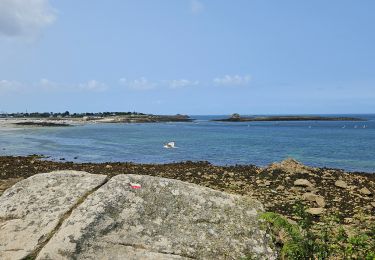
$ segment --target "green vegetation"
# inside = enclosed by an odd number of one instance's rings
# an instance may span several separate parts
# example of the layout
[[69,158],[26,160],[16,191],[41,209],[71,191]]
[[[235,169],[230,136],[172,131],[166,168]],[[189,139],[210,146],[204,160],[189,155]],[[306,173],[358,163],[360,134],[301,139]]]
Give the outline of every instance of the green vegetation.
[[67,118],[81,118],[85,116],[98,117],[119,116],[129,116],[133,115],[135,116],[146,115],[146,114],[135,112],[106,112],[88,113],[90,112],[82,113],[71,113],[68,111],[67,111],[60,113],[49,112],[45,112],[39,113],[41,112],[25,113],[2,113],[0,114],[0,118],[56,118],[60,117]]
[[340,220],[339,216],[331,216],[323,218],[320,222],[314,223],[311,216],[305,212],[305,208],[301,203],[297,203],[294,207],[298,220],[296,224],[277,213],[271,212],[262,213],[261,218],[271,225],[276,244],[281,247],[280,254],[280,259],[358,259],[375,260],[375,223],[366,223],[365,219],[361,215],[355,216],[361,226],[351,227],[340,224]]

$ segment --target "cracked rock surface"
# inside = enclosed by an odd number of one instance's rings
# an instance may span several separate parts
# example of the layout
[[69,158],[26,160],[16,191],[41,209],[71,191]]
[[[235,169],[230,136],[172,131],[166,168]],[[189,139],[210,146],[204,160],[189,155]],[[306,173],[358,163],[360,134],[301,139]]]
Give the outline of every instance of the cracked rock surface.
[[0,259],[21,259],[28,256],[35,250],[46,242],[49,235],[53,232],[61,218],[75,205],[84,194],[103,184],[107,176],[101,175],[95,175],[82,172],[72,171],[55,171],[57,172],[46,173],[35,175],[15,184],[15,185],[4,192],[0,198]]
[[[76,196],[72,194],[84,188],[68,189],[74,187],[73,180],[53,188],[39,185],[42,181],[59,174],[54,173],[36,175],[17,184],[5,192],[0,199],[2,216],[19,210],[26,207],[18,200],[13,200],[12,207],[5,206],[8,196],[17,190],[17,186],[25,187],[17,193],[26,195],[36,189],[43,190],[35,200],[25,201],[29,208],[38,208],[37,201],[43,201],[43,210],[33,213],[41,219],[50,219],[44,221],[45,226],[52,226],[42,234],[48,233],[56,227],[56,222],[61,222],[51,238],[43,245],[35,256],[38,259],[238,259],[249,256],[261,259],[275,259],[275,254],[269,237],[260,226],[258,215],[263,209],[261,203],[255,200],[236,195],[232,195],[181,181],[150,176],[130,175],[117,175],[104,184],[105,176],[81,173],[82,178],[96,178],[96,184]],[[6,253],[14,259],[23,257],[16,251],[5,251],[5,249],[18,232],[14,229],[4,233],[3,221],[0,230],[2,239],[0,250],[0,255]],[[23,237],[30,245],[26,254],[36,246],[40,237],[29,236],[37,229],[45,229],[35,225],[29,221]],[[54,207],[58,209],[74,207],[72,211],[61,221],[63,214],[55,214],[49,209]],[[56,196],[57,203],[49,199],[50,193],[65,193],[77,199],[65,199],[60,196]],[[27,214],[20,215],[19,225],[26,226]],[[83,195],[89,190],[93,192],[86,197]],[[66,205],[70,200],[74,201],[70,206]],[[33,180],[39,182],[32,185]],[[62,206],[58,201],[64,201]]]

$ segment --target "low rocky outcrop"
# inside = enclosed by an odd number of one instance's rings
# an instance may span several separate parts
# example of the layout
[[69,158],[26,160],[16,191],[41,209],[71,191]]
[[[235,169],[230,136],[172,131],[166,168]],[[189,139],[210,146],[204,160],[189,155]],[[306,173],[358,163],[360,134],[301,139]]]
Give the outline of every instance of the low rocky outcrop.
[[263,229],[258,217],[263,208],[260,202],[246,197],[233,195],[180,181],[156,177],[135,175],[118,175],[106,181],[106,177],[102,175],[93,175],[81,172],[57,172],[36,175],[20,182],[5,192],[0,199],[1,232],[0,237],[0,259],[20,259],[26,257],[41,259],[239,259],[243,257],[255,257],[259,259],[274,259],[275,255],[269,235]]
[[241,117],[239,114],[235,113],[236,114],[232,114],[229,118],[216,119],[212,121],[233,122],[242,122],[275,121],[366,121],[368,120],[362,118],[348,117],[335,117],[329,116],[331,117],[315,116],[306,116],[302,115],[298,116],[249,116]]
[[32,126],[49,127],[65,127],[70,126],[69,124],[65,123],[60,123],[44,121],[21,121],[23,122],[18,122],[14,123],[15,125],[22,126]]
[[272,163],[272,164],[268,166],[268,170],[272,171],[277,170],[286,172],[291,174],[298,173],[310,173],[313,168],[306,166],[299,162],[291,158],[289,158],[280,162]]

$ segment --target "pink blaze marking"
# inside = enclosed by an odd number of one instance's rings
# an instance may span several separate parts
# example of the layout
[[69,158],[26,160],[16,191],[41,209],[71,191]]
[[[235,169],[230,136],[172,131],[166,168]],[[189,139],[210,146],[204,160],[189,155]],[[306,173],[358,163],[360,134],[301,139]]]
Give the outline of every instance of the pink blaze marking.
[[134,189],[140,189],[141,187],[141,185],[136,183],[130,183],[131,188]]

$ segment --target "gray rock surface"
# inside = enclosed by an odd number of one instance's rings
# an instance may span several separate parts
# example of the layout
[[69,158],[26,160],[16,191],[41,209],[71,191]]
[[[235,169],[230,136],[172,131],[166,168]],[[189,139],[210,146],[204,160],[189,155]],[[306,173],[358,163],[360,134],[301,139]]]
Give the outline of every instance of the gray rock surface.
[[[239,259],[246,256],[256,256],[260,259],[275,259],[275,254],[271,248],[269,237],[261,227],[258,218],[258,212],[262,211],[262,205],[257,201],[243,197],[224,193],[207,188],[179,181],[148,176],[128,175],[119,175],[114,177],[94,193],[87,197],[85,201],[76,208],[54,236],[38,255],[38,259],[193,259]],[[131,187],[136,186],[140,185],[140,189]]]
[[179,181],[149,176],[129,175],[118,175],[107,181],[107,176],[71,171],[62,171],[35,175],[16,184],[5,192],[0,198],[0,259],[163,259],[238,259],[251,256],[260,259],[275,259],[275,252],[270,237],[263,228],[257,216],[263,209],[259,202],[245,197],[227,194],[204,187]]
[[87,193],[104,183],[106,176],[72,171],[60,171],[35,175],[19,182],[4,192],[0,198],[0,259],[22,259],[30,254],[47,241],[48,237],[58,224],[59,220]]

